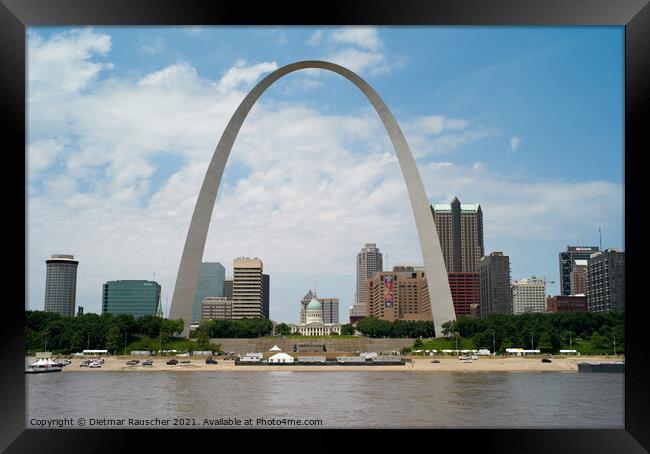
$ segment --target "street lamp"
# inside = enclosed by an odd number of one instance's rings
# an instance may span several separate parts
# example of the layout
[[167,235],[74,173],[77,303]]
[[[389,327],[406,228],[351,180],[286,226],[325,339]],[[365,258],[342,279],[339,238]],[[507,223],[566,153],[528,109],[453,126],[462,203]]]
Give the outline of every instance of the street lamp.
[[531,335],[531,350],[534,350],[534,336],[532,332]]
[[493,330],[493,337],[492,335],[493,339],[493,354],[497,353],[496,352],[495,343],[495,333]]

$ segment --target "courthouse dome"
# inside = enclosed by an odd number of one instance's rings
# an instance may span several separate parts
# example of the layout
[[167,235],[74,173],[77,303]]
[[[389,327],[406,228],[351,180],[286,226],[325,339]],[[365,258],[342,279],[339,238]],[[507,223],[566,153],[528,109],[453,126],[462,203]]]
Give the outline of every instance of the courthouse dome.
[[322,308],[321,302],[316,299],[317,298],[312,298],[312,299],[309,303],[306,308],[308,310],[321,310]]

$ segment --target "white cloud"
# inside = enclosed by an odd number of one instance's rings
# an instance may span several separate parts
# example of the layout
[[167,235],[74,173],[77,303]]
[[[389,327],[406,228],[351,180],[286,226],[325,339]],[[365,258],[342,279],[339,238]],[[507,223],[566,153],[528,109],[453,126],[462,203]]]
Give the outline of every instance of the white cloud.
[[55,138],[33,142],[28,145],[28,175],[30,179],[37,178],[39,174],[53,163],[58,156],[60,156],[64,149],[65,144],[64,140]]
[[218,83],[218,90],[223,93],[227,92],[250,85],[252,82],[257,81],[262,74],[273,71],[278,68],[276,62],[265,62],[246,67],[246,63],[244,60],[240,60],[224,74]]
[[323,30],[316,30],[316,31],[312,33],[308,39],[307,44],[311,46],[316,46],[320,45],[323,39],[324,34]]
[[334,31],[331,35],[331,40],[338,43],[354,45],[371,51],[378,51],[383,45],[376,28],[366,27],[346,27]]
[[518,137],[514,136],[516,137],[511,137],[510,142],[510,147],[512,152],[516,152],[520,144],[523,139],[520,137]]
[[164,39],[160,37],[155,38],[155,39],[148,41],[144,43],[140,46],[141,51],[149,55],[154,55],[159,54],[164,52],[166,48]]
[[109,35],[95,33],[91,28],[55,34],[45,42],[37,33],[30,33],[28,37],[28,74],[30,91],[29,95],[31,100],[37,100],[43,97],[56,96],[62,93],[69,94],[77,93],[85,88],[102,70],[112,68],[112,64],[106,63],[90,62],[91,57],[95,55],[106,55],[111,47],[111,39]]

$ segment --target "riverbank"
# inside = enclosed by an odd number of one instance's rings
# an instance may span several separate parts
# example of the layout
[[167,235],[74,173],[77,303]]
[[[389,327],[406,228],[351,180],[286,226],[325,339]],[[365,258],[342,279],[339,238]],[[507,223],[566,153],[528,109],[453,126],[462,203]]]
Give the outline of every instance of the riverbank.
[[[206,364],[204,359],[197,358],[189,359],[190,363],[173,365],[166,365],[167,357],[152,357],[153,365],[149,366],[136,365],[132,366],[126,365],[127,357],[105,357],[101,368],[79,367],[82,360],[73,359],[71,364],[62,369],[64,373],[99,373],[109,371],[113,372],[150,371],[179,371],[183,372],[192,371],[254,371],[258,372],[269,371],[406,371],[425,372],[446,371],[469,372],[541,372],[545,371],[562,372],[578,372],[578,363],[585,362],[601,362],[624,361],[624,356],[590,356],[552,357],[550,363],[542,363],[541,358],[509,357],[482,357],[469,363],[463,363],[456,357],[416,358],[404,365],[377,366],[365,365],[356,366],[352,365],[337,365],[329,366],[307,365],[243,365],[235,366],[234,361],[218,360],[218,364]],[[440,363],[430,363],[434,359]],[[27,357],[28,363],[32,359]]]

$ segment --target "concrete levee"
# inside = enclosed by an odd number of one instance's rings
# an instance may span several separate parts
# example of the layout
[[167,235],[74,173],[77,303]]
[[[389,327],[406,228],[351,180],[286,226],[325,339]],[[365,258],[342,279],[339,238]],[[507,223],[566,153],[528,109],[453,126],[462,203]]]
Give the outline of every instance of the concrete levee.
[[[237,354],[243,354],[251,352],[268,352],[275,344],[284,352],[293,353],[294,345],[307,344],[324,344],[327,353],[352,353],[369,351],[384,352],[400,351],[404,347],[412,346],[416,339],[409,339],[383,338],[379,339],[367,338],[344,339],[312,337],[298,338],[291,338],[264,337],[248,339],[216,338],[210,340],[211,343],[218,344],[223,351],[230,352]],[[306,353],[312,356],[318,352]]]

